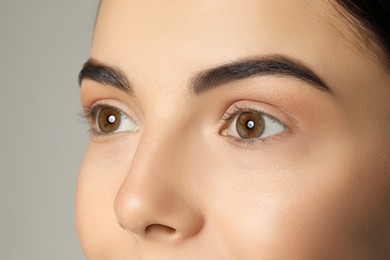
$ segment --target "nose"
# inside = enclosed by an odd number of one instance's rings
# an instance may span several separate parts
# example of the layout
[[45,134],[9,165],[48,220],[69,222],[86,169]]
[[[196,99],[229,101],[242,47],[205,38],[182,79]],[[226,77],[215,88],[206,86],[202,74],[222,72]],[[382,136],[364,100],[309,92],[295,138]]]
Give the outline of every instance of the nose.
[[186,166],[183,154],[177,141],[173,142],[167,141],[160,137],[154,138],[149,138],[146,142],[145,138],[141,138],[131,164],[129,171],[116,196],[114,204],[114,209],[119,225],[126,230],[144,238],[161,240],[178,241],[194,236],[199,233],[203,226],[203,217],[196,201],[193,191],[188,184],[188,176],[190,169]]

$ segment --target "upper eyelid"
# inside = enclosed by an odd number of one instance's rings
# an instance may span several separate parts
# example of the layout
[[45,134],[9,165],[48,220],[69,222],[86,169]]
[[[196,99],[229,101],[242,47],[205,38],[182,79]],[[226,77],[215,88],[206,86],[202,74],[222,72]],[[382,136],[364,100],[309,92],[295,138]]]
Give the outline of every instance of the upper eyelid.
[[285,123],[284,123],[272,114],[265,112],[260,109],[255,108],[246,106],[241,106],[235,105],[234,108],[234,112],[232,113],[230,113],[226,111],[222,119],[225,121],[229,121],[236,117],[242,112],[251,112],[265,116],[269,117],[272,119],[285,126]]
[[117,100],[107,100],[103,99],[95,102],[91,105],[85,106],[83,108],[85,112],[85,116],[93,119],[93,118],[101,108],[111,108],[116,110],[122,113],[122,114],[135,121],[138,122],[138,118],[134,112],[130,109],[127,108],[127,105],[122,104],[122,102],[118,102]]
[[113,107],[108,105],[97,104],[97,105],[85,106],[83,107],[84,113],[84,117],[91,123],[95,123],[91,121],[94,121],[96,118],[96,116],[99,110],[104,107]]
[[105,108],[110,108],[114,109],[127,116],[128,116],[125,112],[118,108],[114,106],[106,104],[95,104],[90,107],[90,113],[92,116],[96,116],[97,113],[100,109]]

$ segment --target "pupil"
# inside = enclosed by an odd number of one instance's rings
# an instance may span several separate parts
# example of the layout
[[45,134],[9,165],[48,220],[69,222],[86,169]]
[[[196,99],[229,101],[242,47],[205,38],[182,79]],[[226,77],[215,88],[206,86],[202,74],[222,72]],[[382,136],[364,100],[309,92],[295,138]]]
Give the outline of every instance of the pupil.
[[116,117],[114,115],[110,115],[108,118],[108,122],[110,123],[114,123],[116,121]]
[[250,120],[246,123],[247,128],[251,130],[252,129],[253,129],[255,125],[254,121]]

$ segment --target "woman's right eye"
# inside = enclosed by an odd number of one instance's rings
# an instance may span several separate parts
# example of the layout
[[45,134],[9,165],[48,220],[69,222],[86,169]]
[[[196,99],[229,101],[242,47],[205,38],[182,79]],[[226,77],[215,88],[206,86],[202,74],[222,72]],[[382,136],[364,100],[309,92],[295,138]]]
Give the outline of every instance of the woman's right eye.
[[123,112],[115,107],[107,106],[100,106],[100,105],[92,109],[91,113],[91,117],[93,128],[93,132],[100,134],[107,134],[121,132],[135,132],[138,130],[138,126],[135,121],[128,116]]

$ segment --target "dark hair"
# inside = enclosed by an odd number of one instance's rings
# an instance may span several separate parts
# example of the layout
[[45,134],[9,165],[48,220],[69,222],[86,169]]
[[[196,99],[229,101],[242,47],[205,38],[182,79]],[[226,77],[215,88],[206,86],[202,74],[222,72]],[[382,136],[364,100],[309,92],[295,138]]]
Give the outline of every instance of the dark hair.
[[373,43],[381,49],[383,53],[379,53],[380,57],[389,68],[390,66],[390,0],[335,0],[339,5],[353,17],[355,28],[363,29],[363,36],[369,44],[369,47]]

